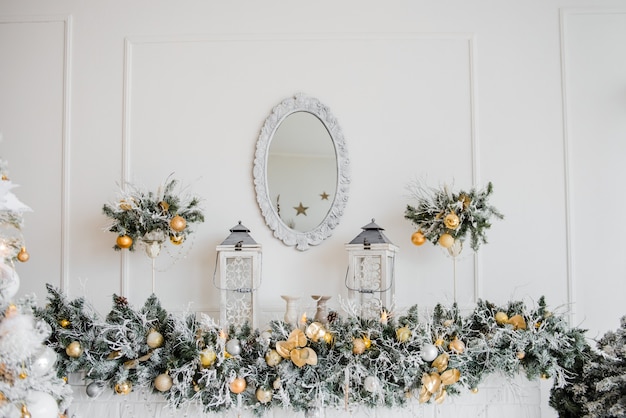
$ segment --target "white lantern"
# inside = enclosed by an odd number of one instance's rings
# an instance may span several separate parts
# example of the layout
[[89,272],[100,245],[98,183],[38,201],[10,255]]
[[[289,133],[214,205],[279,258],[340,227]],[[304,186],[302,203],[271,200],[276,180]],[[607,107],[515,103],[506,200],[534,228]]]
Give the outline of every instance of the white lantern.
[[384,229],[377,225],[373,218],[371,223],[363,227],[363,231],[349,243],[344,246],[348,252],[349,262],[346,280],[346,286],[349,290],[350,298],[360,310],[361,316],[368,318],[380,318],[381,309],[385,308],[389,309],[393,301],[394,295],[394,284],[395,256],[398,251],[398,247],[391,243],[383,233]]
[[214,285],[221,290],[221,296],[220,319],[223,326],[229,325],[242,326],[247,322],[253,328],[257,328],[256,307],[256,292],[261,282],[261,245],[255,242],[249,234],[249,230],[239,222],[236,226],[230,229],[231,234],[217,247],[219,271],[219,285],[215,283],[216,279],[214,275]]

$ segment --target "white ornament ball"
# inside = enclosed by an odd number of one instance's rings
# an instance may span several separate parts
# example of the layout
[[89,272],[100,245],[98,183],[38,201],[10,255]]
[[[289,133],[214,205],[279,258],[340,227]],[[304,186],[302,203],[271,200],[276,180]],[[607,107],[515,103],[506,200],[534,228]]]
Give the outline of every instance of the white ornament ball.
[[52,396],[47,393],[38,391],[34,391],[28,395],[25,403],[32,418],[58,418],[59,413],[57,401]]
[[227,342],[225,347],[227,351],[230,355],[235,356],[239,355],[241,352],[241,347],[240,343],[238,339],[232,339]]
[[379,379],[375,376],[367,376],[364,380],[363,387],[364,385],[365,390],[371,393],[378,391],[380,388],[380,383]]
[[30,371],[33,376],[39,377],[43,376],[50,371],[53,367],[57,360],[57,355],[55,351],[51,348],[44,345],[39,351],[35,353],[31,366]]
[[0,263],[0,305],[4,305],[10,302],[17,293],[19,289],[20,283],[19,277],[17,273],[13,268],[6,264]]
[[164,373],[165,374],[161,374],[156,377],[154,383],[154,387],[158,390],[162,392],[166,392],[167,391],[172,387],[173,383],[172,379],[169,375]]
[[425,344],[422,348],[420,352],[421,357],[424,361],[429,362],[433,361],[439,355],[438,350],[436,346],[432,344]]
[[151,348],[157,348],[162,346],[163,344],[164,338],[162,334],[155,330],[151,330],[148,334],[147,339],[146,341],[148,346]]

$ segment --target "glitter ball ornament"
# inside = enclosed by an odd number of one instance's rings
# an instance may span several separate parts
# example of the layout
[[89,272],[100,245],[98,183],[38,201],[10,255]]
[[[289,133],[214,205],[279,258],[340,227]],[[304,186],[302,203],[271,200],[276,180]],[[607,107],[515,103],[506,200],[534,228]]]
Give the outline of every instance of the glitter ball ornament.
[[217,357],[215,351],[211,348],[206,348],[200,352],[200,362],[203,367],[209,367],[213,365]]
[[256,398],[260,403],[264,404],[268,403],[272,400],[273,394],[272,390],[268,388],[264,387],[260,387],[256,390],[255,394]]
[[154,381],[154,386],[157,390],[161,392],[165,392],[167,391],[172,387],[173,383],[172,379],[168,374],[164,373],[157,376]]
[[268,366],[273,367],[277,366],[282,360],[282,358],[278,352],[276,350],[272,349],[265,354],[265,360]]
[[408,341],[411,336],[411,332],[409,328],[405,326],[404,327],[398,328],[396,331],[396,337],[399,342],[404,342]]
[[411,241],[414,245],[419,246],[423,245],[426,241],[426,239],[424,235],[421,230],[414,232],[411,237]]
[[186,221],[182,216],[178,215],[175,215],[170,221],[170,225],[171,229],[177,232],[179,232],[183,231],[186,227]]
[[164,341],[164,338],[162,334],[157,331],[153,329],[148,334],[146,339],[147,345],[151,348],[157,348],[162,346]]
[[131,247],[133,242],[132,238],[127,235],[117,236],[116,242],[117,246],[123,249],[126,249]]
[[445,233],[440,236],[440,237],[438,241],[440,245],[444,248],[449,248],[453,246],[454,244],[454,238],[449,234]]
[[444,221],[445,226],[450,229],[455,229],[459,227],[460,221],[459,217],[453,212],[445,216]]
[[353,346],[352,350],[353,354],[359,355],[364,353],[365,349],[365,343],[362,338],[355,338],[353,341]]
[[132,390],[132,386],[131,382],[127,381],[122,381],[124,382],[117,383],[114,388],[114,389],[117,394],[124,395],[128,395]]
[[66,319],[61,319],[60,321],[59,319],[59,324],[62,328],[66,328],[70,325],[70,321]]
[[83,352],[83,349],[79,341],[72,341],[66,348],[66,353],[69,357],[76,358],[80,357]]
[[238,377],[237,377],[230,383],[229,387],[231,392],[237,394],[239,394],[243,392],[246,388],[247,384],[244,378]]
[[29,260],[30,256],[25,247],[21,247],[21,248],[18,254],[17,255],[17,259],[21,262],[26,262]]
[[509,319],[507,314],[504,312],[500,311],[495,314],[495,319],[498,324],[501,325],[505,324],[508,320]]

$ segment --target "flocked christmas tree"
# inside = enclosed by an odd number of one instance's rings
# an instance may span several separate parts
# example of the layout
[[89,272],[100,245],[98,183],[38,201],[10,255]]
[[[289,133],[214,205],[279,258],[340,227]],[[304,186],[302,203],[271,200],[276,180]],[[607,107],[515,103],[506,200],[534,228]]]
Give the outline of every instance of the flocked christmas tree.
[[71,390],[62,378],[57,377],[55,366],[57,354],[44,343],[51,331],[49,326],[43,321],[34,317],[33,313],[34,301],[32,297],[14,300],[19,288],[20,280],[15,268],[16,261],[26,262],[29,257],[21,231],[23,223],[23,213],[30,210],[11,192],[15,186],[8,177],[6,161],[0,161],[1,178],[0,183],[0,416],[8,418],[56,418],[62,415],[69,403]]
[[588,347],[585,351],[585,361],[577,361],[570,370],[571,378],[567,385],[562,388],[554,388],[551,392],[550,405],[558,411],[561,418],[587,417],[592,418],[626,417],[626,315],[621,320],[621,325],[615,332],[611,331],[607,332],[597,343],[597,351],[593,351]]

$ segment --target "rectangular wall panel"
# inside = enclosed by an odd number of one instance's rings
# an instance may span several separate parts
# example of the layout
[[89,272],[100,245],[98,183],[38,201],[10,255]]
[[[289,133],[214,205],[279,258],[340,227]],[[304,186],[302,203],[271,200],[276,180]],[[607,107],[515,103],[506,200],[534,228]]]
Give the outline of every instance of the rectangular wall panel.
[[[273,107],[286,98],[300,92],[317,98],[331,109],[346,137],[354,182],[350,192],[351,208],[367,208],[374,201],[396,201],[399,195],[407,195],[405,185],[419,177],[435,187],[445,182],[464,188],[472,187],[474,172],[473,118],[471,91],[471,38],[461,35],[405,36],[357,37],[218,38],[129,39],[127,49],[125,150],[128,180],[156,189],[171,172],[194,192],[203,196],[208,222],[214,227],[222,225],[224,237],[206,233],[205,225],[197,225],[198,233],[179,249],[168,245],[156,262],[157,294],[178,302],[192,301],[205,309],[216,309],[219,299],[211,283],[216,245],[228,235],[228,228],[240,220],[249,228],[257,219],[240,219],[241,214],[257,208],[252,178],[252,162],[260,128]],[[321,255],[317,247],[301,255],[271,237],[265,224],[252,229],[252,236],[264,246],[264,266],[282,274],[266,277],[260,292],[262,302],[277,303],[277,288],[287,293],[336,295],[344,293],[343,279],[347,262],[344,246],[373,218],[391,234],[389,239],[408,243],[412,227],[402,217],[403,203],[363,218],[347,217],[341,226],[349,226],[339,238],[323,243],[329,253]],[[431,304],[433,298],[451,300],[453,293],[453,261],[436,247],[424,248],[417,257],[397,266],[397,289],[415,289],[419,282],[420,292],[399,292],[397,305]],[[151,261],[141,254],[129,254],[126,284],[133,299],[141,300],[151,292]],[[462,304],[471,304],[476,293],[474,259],[469,251],[457,262],[457,293]],[[394,164],[394,185],[384,178],[378,167]],[[328,274],[319,275],[320,259],[330,268]]]
[[66,113],[66,31],[68,23],[64,18],[4,20],[0,17],[0,109],[0,130],[4,137],[0,145],[0,157],[8,161],[11,181],[21,186],[15,190],[16,196],[34,211],[25,215],[23,233],[28,251],[31,256],[29,262],[16,266],[21,279],[20,294],[30,294],[45,295],[45,282],[61,287],[63,278],[64,212],[65,189],[64,184],[64,143],[66,139],[65,123]]
[[623,298],[626,293],[626,242],[623,238],[626,234],[626,227],[622,214],[626,201],[623,184],[626,174],[626,69],[626,11],[594,11],[566,11],[563,16],[564,71],[566,102],[566,129],[569,154],[569,183],[571,223],[572,307],[575,317],[575,324],[590,330],[589,337],[617,328],[620,316],[624,314]]

